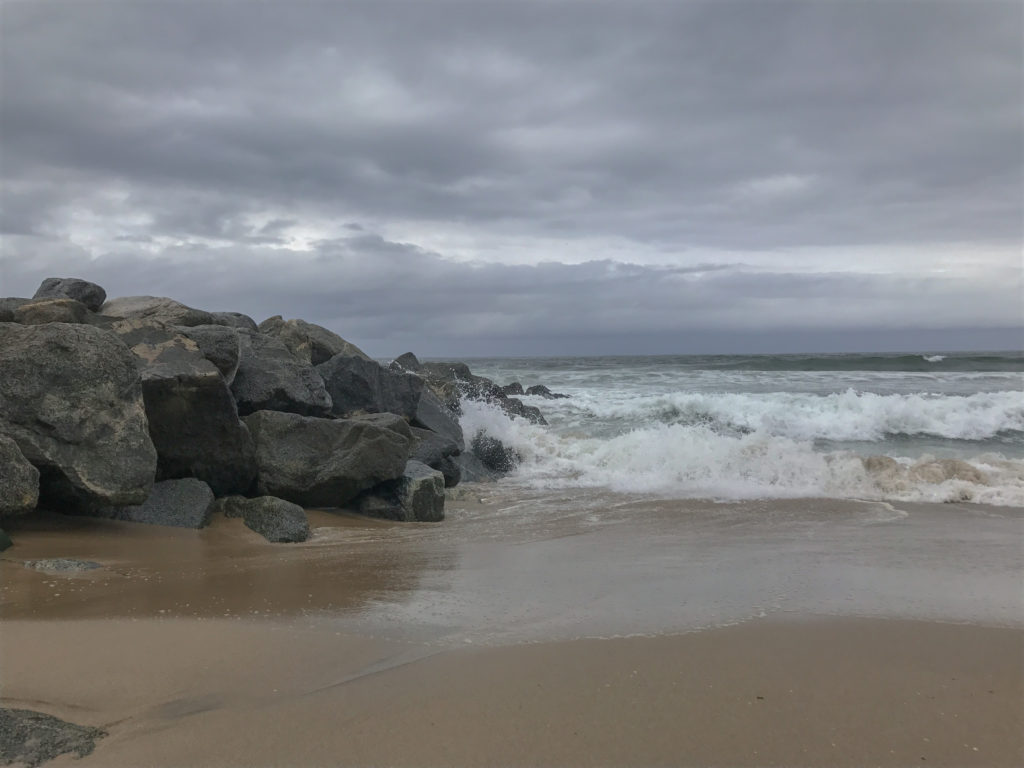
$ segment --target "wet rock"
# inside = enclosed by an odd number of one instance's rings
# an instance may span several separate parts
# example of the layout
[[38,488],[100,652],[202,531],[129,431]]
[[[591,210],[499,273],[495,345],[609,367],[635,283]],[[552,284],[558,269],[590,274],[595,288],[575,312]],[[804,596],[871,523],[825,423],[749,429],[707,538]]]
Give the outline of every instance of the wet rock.
[[141,505],[135,506],[102,508],[96,512],[98,516],[127,521],[176,527],[201,528],[209,523],[213,511],[214,495],[208,484],[194,478],[173,479],[156,483],[148,499]]
[[143,321],[154,321],[168,325],[191,326],[212,324],[213,318],[209,312],[192,308],[167,297],[133,296],[116,298],[104,303],[100,309],[100,314],[108,317],[132,319]]
[[523,418],[534,424],[543,425],[547,425],[547,421],[538,408],[526,405],[516,398],[508,397],[497,402],[504,412],[510,416]]
[[465,449],[465,444],[463,432],[455,414],[429,389],[424,389],[417,404],[416,410],[410,422],[414,425],[432,431],[453,442],[461,451]]
[[499,478],[502,474],[487,467],[476,455],[468,450],[455,457],[454,461],[460,470],[460,483],[480,483],[493,482]]
[[532,396],[539,396],[548,399],[565,399],[569,397],[568,395],[553,392],[547,387],[543,385],[535,385],[526,389],[525,394]]
[[411,418],[415,416],[424,384],[421,378],[413,374],[392,371],[371,360],[353,356],[337,355],[326,362],[316,367],[332,400],[332,413],[341,416],[347,416],[360,412],[373,413],[388,412]]
[[74,300],[65,298],[57,299],[34,300],[19,306],[13,312],[15,322],[25,325],[35,325],[49,323],[61,323],[84,324],[90,321],[90,311],[83,303]]
[[106,299],[106,292],[101,286],[88,281],[76,278],[60,278],[53,277],[44,279],[40,286],[34,294],[33,299],[70,299],[81,303],[89,310],[97,313]]
[[107,735],[105,731],[98,728],[77,725],[46,714],[30,710],[6,708],[0,708],[0,765],[20,764],[30,768],[34,768],[61,755],[70,753],[80,758],[91,754],[97,741]]
[[102,564],[92,561],[68,558],[52,558],[48,559],[32,560],[25,561],[24,567],[47,573],[65,575],[82,573],[102,568]]
[[444,480],[441,473],[420,462],[413,460],[408,462],[401,478],[374,489],[359,500],[358,508],[361,513],[405,522],[436,522],[444,519]]
[[244,415],[263,410],[288,412],[308,416],[327,416],[331,411],[332,402],[319,373],[310,365],[295,356],[281,340],[264,334],[239,331],[241,348],[240,361],[234,381],[231,386],[240,414]]
[[392,429],[363,420],[349,419],[330,420],[272,411],[258,411],[244,418],[256,446],[258,470],[258,489],[261,494],[276,496],[304,506],[343,506],[362,491],[402,475],[412,441]]
[[420,462],[442,473],[446,487],[453,487],[461,481],[461,470],[455,459],[461,452],[459,446],[449,438],[428,430],[414,427],[412,433],[417,441],[410,458]]
[[133,356],[114,333],[86,325],[54,324],[27,326],[0,323],[0,431],[12,438],[26,459],[40,471],[40,494],[42,504],[80,506],[92,503],[120,505],[141,503],[148,496],[156,470],[156,453],[148,431],[140,375]]
[[4,530],[0,529],[0,551],[4,551],[13,545],[13,542],[8,534]]
[[521,383],[517,382],[510,383],[512,384],[505,385],[500,388],[502,393],[507,396],[519,395],[523,395],[525,394]]
[[486,468],[499,473],[505,473],[513,471],[519,463],[520,458],[516,451],[510,447],[506,446],[499,440],[483,433],[477,433],[471,442],[471,452]]
[[[310,535],[310,529],[305,510],[300,506],[273,496],[264,496],[255,498],[235,500],[225,507],[225,515],[232,517],[242,517],[245,525],[268,540],[275,543],[293,543],[306,541]],[[227,513],[227,508],[231,509],[231,514]]]
[[362,350],[328,329],[300,319],[285,320],[279,315],[267,319],[259,325],[259,331],[266,335],[277,338],[298,358],[309,364],[316,366],[326,362],[336,355],[342,355],[356,357],[366,360],[372,360]]
[[34,510],[38,502],[39,490],[39,472],[24,456],[14,441],[0,433],[0,517],[22,515]]

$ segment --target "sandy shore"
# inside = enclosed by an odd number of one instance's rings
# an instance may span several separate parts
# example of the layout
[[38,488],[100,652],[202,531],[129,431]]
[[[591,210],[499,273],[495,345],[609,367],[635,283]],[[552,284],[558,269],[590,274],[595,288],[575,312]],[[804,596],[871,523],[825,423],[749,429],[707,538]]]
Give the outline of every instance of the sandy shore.
[[[642,504],[625,498],[549,499],[543,514],[523,513],[543,500],[519,497],[478,501],[470,493],[440,526],[404,526],[314,511],[315,537],[305,545],[268,545],[232,519],[202,531],[173,531],[104,520],[40,518],[14,532],[17,544],[0,559],[0,704],[38,710],[110,732],[87,759],[57,758],[53,766],[533,765],[1019,765],[1024,763],[1024,636],[1020,586],[1022,517],[1019,510],[921,505],[904,509],[836,502],[761,502],[744,505]],[[72,576],[32,571],[23,561],[48,557],[77,557],[98,561],[103,567]]]

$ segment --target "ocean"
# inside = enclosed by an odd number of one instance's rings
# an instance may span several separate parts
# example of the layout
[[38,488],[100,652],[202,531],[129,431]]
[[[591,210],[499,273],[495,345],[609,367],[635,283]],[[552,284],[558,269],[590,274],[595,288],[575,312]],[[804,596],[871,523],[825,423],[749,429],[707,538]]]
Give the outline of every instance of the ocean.
[[928,352],[920,354],[591,357],[467,359],[472,370],[499,383],[544,384],[567,399],[520,398],[540,408],[549,423],[546,427],[508,418],[494,406],[465,401],[462,425],[469,439],[482,430],[517,450],[522,460],[517,470],[501,483],[510,488],[541,490],[583,488],[670,498],[729,500],[787,498],[828,498],[879,501],[964,502],[1024,507],[1024,352],[954,353]]

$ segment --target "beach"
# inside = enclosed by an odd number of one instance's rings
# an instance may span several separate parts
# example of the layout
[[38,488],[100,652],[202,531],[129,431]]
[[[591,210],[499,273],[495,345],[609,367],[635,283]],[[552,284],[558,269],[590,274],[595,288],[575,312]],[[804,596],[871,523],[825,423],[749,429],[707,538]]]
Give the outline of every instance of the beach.
[[[203,530],[175,530],[115,521],[40,515],[24,522],[1,562],[3,706],[35,709],[109,732],[82,761],[65,754],[53,766],[520,765],[1018,765],[1024,755],[1019,725],[1024,715],[1024,645],[1020,585],[1024,516],[1019,509],[960,504],[894,504],[808,499],[729,503],[639,498],[603,492],[563,494],[467,485],[452,491],[445,523],[410,526],[311,509],[312,538],[304,544],[270,545],[235,519],[220,518]],[[101,567],[69,575],[38,571],[23,563],[58,556],[98,562]]]

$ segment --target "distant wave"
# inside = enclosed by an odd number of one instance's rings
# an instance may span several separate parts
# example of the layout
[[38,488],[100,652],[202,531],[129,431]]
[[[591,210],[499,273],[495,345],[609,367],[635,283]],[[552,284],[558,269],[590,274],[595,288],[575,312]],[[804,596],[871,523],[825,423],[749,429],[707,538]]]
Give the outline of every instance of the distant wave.
[[947,358],[943,355],[923,355],[922,358],[927,362],[932,363],[941,362]]
[[1024,356],[1020,353],[963,355],[942,354],[924,355],[762,355],[724,358],[716,362],[712,360],[707,367],[722,370],[807,371],[927,371],[1024,372]]

